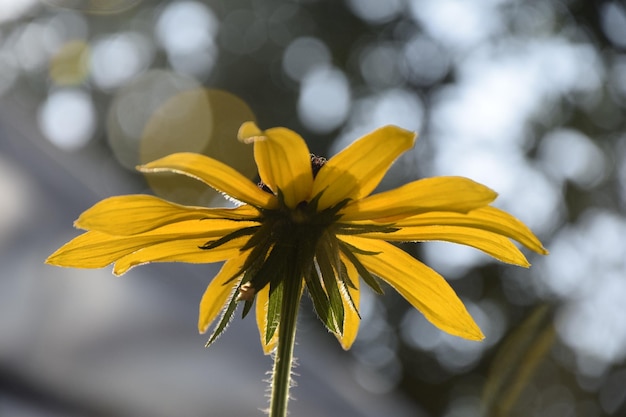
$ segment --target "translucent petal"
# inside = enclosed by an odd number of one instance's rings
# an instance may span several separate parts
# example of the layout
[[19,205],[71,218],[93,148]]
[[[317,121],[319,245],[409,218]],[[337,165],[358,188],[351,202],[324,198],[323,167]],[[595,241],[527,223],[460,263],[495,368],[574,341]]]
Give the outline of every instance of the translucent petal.
[[243,222],[215,219],[213,220],[189,220],[167,225],[145,233],[129,236],[117,236],[95,231],[89,231],[75,238],[61,247],[47,259],[46,263],[59,266],[82,268],[101,268],[108,265],[124,256],[146,247],[172,241],[179,242],[186,241],[201,242],[195,246],[195,251],[201,253],[206,252],[197,248],[210,240],[219,238],[234,231],[250,225],[256,225],[256,222]]
[[465,307],[454,291],[444,279],[437,273],[405,252],[384,241],[347,236],[340,238],[364,251],[380,252],[375,255],[369,255],[355,254],[365,267],[388,283],[393,287],[416,308],[421,311],[428,320],[437,327],[453,335],[472,340],[480,340],[484,338],[482,332],[467,311]]
[[256,218],[260,214],[253,206],[245,205],[231,209],[192,207],[180,205],[149,195],[125,195],[108,198],[99,202],[89,209],[82,213],[75,223],[76,227],[88,230],[94,230],[114,235],[131,235],[146,232],[169,224],[191,219],[228,219],[239,220]]
[[357,200],[370,194],[377,186],[393,162],[404,152],[412,147],[416,138],[415,134],[395,126],[386,126],[370,133],[359,139],[336,155],[329,159],[325,165],[320,169],[314,181],[312,194],[314,196],[324,191],[318,205],[320,209],[328,208],[347,198]]
[[[358,311],[360,300],[360,284],[358,272],[354,266],[346,259],[342,259],[347,269],[348,275],[354,287],[346,286],[347,290],[349,294],[342,293],[344,304],[344,316],[343,335],[336,333],[335,334],[344,350],[349,350],[356,339],[360,323],[360,319]],[[351,299],[351,303],[348,297],[348,295]]]
[[229,282],[242,266],[248,254],[244,254],[232,259],[226,261],[218,273],[209,284],[201,300],[199,307],[199,311],[198,328],[200,333],[205,333],[220,312],[226,305],[230,297],[239,283],[239,279]]
[[526,267],[531,266],[521,251],[506,237],[495,233],[467,227],[445,226],[420,226],[418,227],[405,227],[396,232],[388,233],[368,233],[359,235],[359,237],[401,242],[414,241],[443,241],[466,245],[478,249],[503,262]]
[[239,201],[247,203],[257,207],[274,208],[277,203],[275,196],[263,191],[253,182],[229,166],[219,161],[201,154],[189,153],[176,153],[138,167],[139,171],[146,173],[163,172],[173,172],[195,178]]
[[284,197],[286,205],[291,208],[295,208],[297,204],[310,198],[313,181],[313,177],[309,150],[303,138],[293,131],[282,127],[269,129],[263,132],[251,122],[246,122],[240,129],[239,138],[247,142],[254,141],[254,155],[262,181],[275,193],[280,189]]
[[46,263],[57,266],[80,268],[101,268],[106,266],[125,255],[139,249],[153,240],[146,239],[141,240],[135,239],[127,239],[94,231],[89,231],[78,236],[65,244],[46,259]]
[[548,252],[543,246],[539,240],[526,225],[513,216],[495,207],[487,206],[465,213],[437,212],[425,213],[400,220],[393,225],[397,227],[416,227],[440,225],[461,226],[479,229],[503,235],[516,240],[528,248],[540,254],[547,254]]
[[266,286],[257,292],[255,301],[256,305],[256,317],[262,348],[266,355],[271,353],[274,349],[278,340],[278,331],[276,331],[269,343],[265,343],[265,337],[267,329],[267,311],[269,299],[269,285]]
[[372,220],[389,221],[430,211],[442,211],[465,212],[484,206],[490,203],[497,197],[497,193],[485,186],[469,179],[462,177],[433,177],[412,182],[395,189],[369,196],[363,199],[351,202],[341,211],[342,221],[359,220]]
[[231,241],[217,248],[209,250],[202,250],[198,248],[207,241],[204,239],[193,239],[169,241],[143,248],[137,251],[124,256],[115,262],[113,273],[116,275],[121,275],[128,271],[132,267],[152,262],[176,262],[199,263],[210,263],[223,261],[240,255],[240,248],[245,242],[246,238],[239,238]]

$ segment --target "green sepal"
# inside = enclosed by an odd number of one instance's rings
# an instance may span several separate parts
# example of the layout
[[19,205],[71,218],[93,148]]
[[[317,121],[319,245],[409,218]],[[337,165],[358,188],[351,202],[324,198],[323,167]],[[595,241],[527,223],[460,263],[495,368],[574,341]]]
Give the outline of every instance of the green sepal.
[[219,239],[212,241],[210,241],[199,247],[200,249],[205,250],[209,250],[214,249],[236,238],[254,234],[256,230],[262,226],[251,226],[236,230],[226,235]]
[[[223,285],[227,285],[242,274],[245,274],[246,279],[243,280],[243,282],[251,281],[251,279],[262,266],[267,256],[267,253],[272,249],[271,241],[267,240],[263,245],[259,245],[254,247],[244,262],[241,268],[229,278],[225,282]],[[253,235],[252,239],[257,235]]]
[[273,225],[271,222],[263,222],[261,226],[256,226],[258,227],[258,231],[252,235],[250,239],[239,249],[243,252],[251,248],[255,248],[259,246],[265,246],[270,244]]
[[347,269],[344,262],[340,260],[340,277],[342,282],[348,287],[353,289],[357,289],[356,285],[353,283],[349,276],[347,272]]
[[367,251],[354,246],[346,242],[342,241],[338,239],[338,242],[340,246],[344,246],[341,248],[345,255],[346,254],[345,249],[347,249],[350,253],[352,256],[355,252],[361,255],[377,255],[381,253],[380,251]]
[[305,276],[305,281],[308,292],[318,317],[329,331],[334,332],[338,332],[332,316],[330,304],[328,297],[321,284],[321,280],[315,268],[312,268],[310,273]]
[[244,307],[242,313],[242,319],[245,318],[250,311],[254,303],[254,300],[246,300],[244,303]]
[[351,288],[356,289],[356,287],[348,275],[346,265],[340,260],[341,266],[340,280],[339,282],[342,292],[350,307],[357,315],[361,319],[360,313],[357,308],[355,304],[351,294],[347,287]]
[[213,331],[210,337],[204,347],[209,347],[225,330],[232,319],[232,318],[237,306],[237,302],[236,300],[241,284],[236,287],[229,300],[227,307],[223,311],[218,324]]
[[336,250],[336,245],[332,244],[333,239],[326,236],[319,242],[316,258],[329,301],[331,310],[336,324],[336,330],[339,334],[343,334],[344,312],[342,296],[339,289],[337,276],[340,269],[338,254]]
[[323,213],[326,215],[333,216],[333,219],[327,219],[330,220],[341,218],[335,215],[351,201],[350,197],[339,202],[333,206],[329,207],[325,209],[320,212],[318,212],[317,208],[322,195],[326,190],[326,188],[317,194],[309,201],[308,205],[313,213],[317,213],[318,214]]
[[375,255],[380,252],[363,251],[345,242],[338,240],[340,250],[346,257],[355,267],[357,271],[366,284],[372,288],[377,294],[383,294],[383,291],[376,279],[361,263],[354,254],[354,252],[364,255]]
[[285,263],[292,259],[289,255],[289,251],[282,247],[275,245],[265,260],[256,268],[251,268],[250,281],[252,285],[257,291],[262,289],[267,285],[286,278],[285,273]]
[[280,188],[278,186],[277,188],[277,192],[276,194],[279,201],[279,207],[289,210],[288,206],[286,205],[285,200],[284,194]]
[[283,298],[284,280],[279,280],[276,284],[273,280],[270,284],[269,296],[267,314],[267,327],[265,337],[265,343],[269,344],[277,329],[280,321],[280,314]]
[[367,233],[392,233],[401,229],[397,227],[394,227],[392,223],[388,224],[382,224],[378,225],[372,224],[346,224],[338,223],[336,226],[336,234],[351,235],[355,235]]

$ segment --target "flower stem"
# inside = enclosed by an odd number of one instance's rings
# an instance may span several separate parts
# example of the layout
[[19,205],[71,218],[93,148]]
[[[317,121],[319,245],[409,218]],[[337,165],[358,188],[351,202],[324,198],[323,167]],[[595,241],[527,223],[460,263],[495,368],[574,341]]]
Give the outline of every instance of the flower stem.
[[278,342],[276,352],[274,358],[274,363],[272,379],[272,388],[270,406],[270,417],[285,417],[287,414],[287,406],[289,398],[289,391],[291,384],[291,372],[295,339],[297,316],[300,302],[302,279],[294,278],[296,279],[286,279],[283,283],[284,287],[283,291],[280,315],[280,320]]

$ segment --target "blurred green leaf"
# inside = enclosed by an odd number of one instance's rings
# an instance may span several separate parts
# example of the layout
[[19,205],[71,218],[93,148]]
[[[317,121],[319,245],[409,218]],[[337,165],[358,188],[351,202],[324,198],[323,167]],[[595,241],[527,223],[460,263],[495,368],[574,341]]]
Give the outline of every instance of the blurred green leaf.
[[484,415],[488,417],[500,417],[508,416],[518,400],[521,394],[531,381],[535,372],[550,351],[555,339],[555,330],[553,324],[553,308],[545,304],[537,307],[532,312],[508,337],[501,346],[492,363],[490,371],[485,383],[482,400]]

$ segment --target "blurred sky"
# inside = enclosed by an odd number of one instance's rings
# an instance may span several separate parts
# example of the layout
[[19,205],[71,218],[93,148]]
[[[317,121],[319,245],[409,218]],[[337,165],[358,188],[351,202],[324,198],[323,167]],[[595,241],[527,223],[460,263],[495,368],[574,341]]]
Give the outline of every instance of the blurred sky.
[[[442,243],[405,247],[448,278],[488,336],[484,343],[469,343],[441,333],[392,295],[364,297],[362,330],[353,350],[345,354],[316,324],[312,313],[303,312],[293,415],[339,414],[348,416],[413,415],[475,416],[504,415],[486,407],[482,389],[505,375],[524,383],[514,400],[506,409],[510,415],[616,416],[626,412],[626,255],[626,207],[626,7],[619,1],[551,0],[528,2],[520,0],[324,0],[142,1],[0,0],[0,193],[0,335],[0,416],[248,415],[265,406],[263,375],[271,363],[260,352],[253,322],[236,320],[223,338],[207,351],[195,330],[197,302],[216,268],[212,266],[158,265],[139,268],[120,279],[107,271],[75,271],[44,266],[43,259],[77,233],[70,226],[79,213],[100,199],[115,194],[152,193],[183,203],[218,205],[227,203],[196,183],[175,178],[143,178],[132,171],[135,165],[175,151],[197,151],[221,159],[254,178],[251,150],[235,141],[236,128],[245,120],[257,120],[262,127],[285,126],[301,132],[314,152],[330,156],[363,134],[388,123],[419,132],[418,145],[398,160],[381,186],[381,190],[428,175],[463,175],[483,183],[500,193],[496,205],[518,216],[540,236],[552,254],[543,258],[531,255],[529,271],[499,264],[475,250]],[[528,352],[540,352],[544,380],[493,367],[514,350],[506,340],[544,340],[538,334],[554,334],[548,350],[530,341]],[[549,306],[549,320],[535,335],[521,324],[542,306]]]

